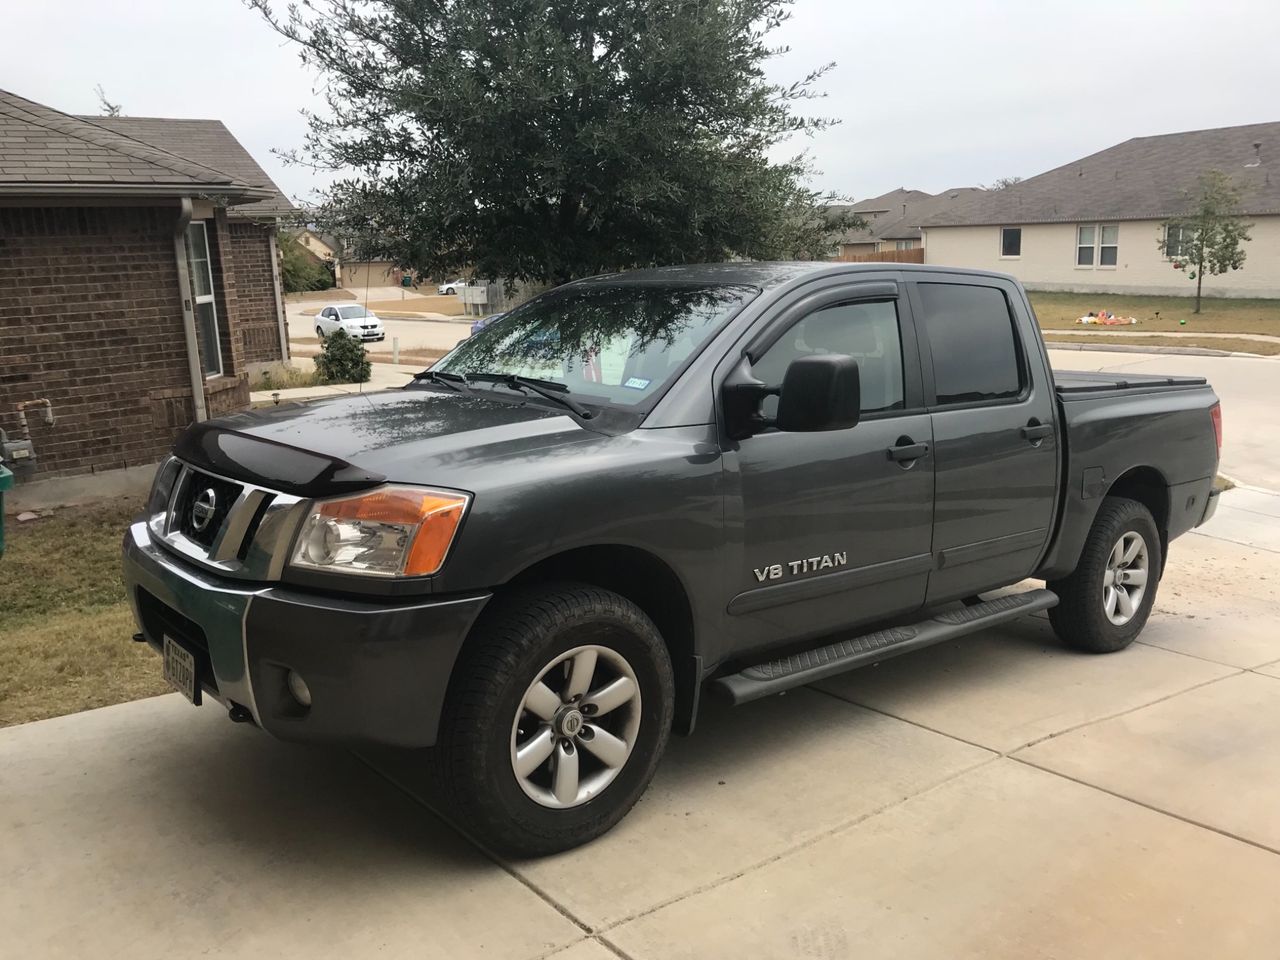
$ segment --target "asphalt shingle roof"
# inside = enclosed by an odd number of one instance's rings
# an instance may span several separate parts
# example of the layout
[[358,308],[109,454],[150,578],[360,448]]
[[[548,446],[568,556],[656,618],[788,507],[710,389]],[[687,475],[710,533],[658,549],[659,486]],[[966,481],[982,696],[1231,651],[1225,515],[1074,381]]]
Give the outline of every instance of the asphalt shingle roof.
[[1243,215],[1280,214],[1280,122],[1273,122],[1136,138],[996,191],[986,191],[923,218],[923,226],[971,225],[1163,219],[1187,212],[1187,197],[1200,175],[1215,168],[1229,175],[1241,192]]
[[847,206],[832,207],[839,210],[850,210],[863,216],[869,223],[865,229],[848,231],[840,237],[840,243],[868,243],[880,240],[918,239],[922,236],[919,227],[921,220],[962,201],[973,194],[982,192],[978,187],[952,188],[935,195],[921,191],[899,188],[877,197],[863,200]]
[[36,194],[85,187],[111,193],[113,188],[187,188],[201,192],[234,195],[251,191],[250,185],[232,175],[104,127],[97,122],[65,114],[0,89],[0,191]]
[[217,120],[132,117],[96,117],[87,119],[109,129],[225,172],[243,182],[271,193],[269,198],[234,206],[228,212],[231,217],[275,217],[293,215],[297,210],[222,122]]

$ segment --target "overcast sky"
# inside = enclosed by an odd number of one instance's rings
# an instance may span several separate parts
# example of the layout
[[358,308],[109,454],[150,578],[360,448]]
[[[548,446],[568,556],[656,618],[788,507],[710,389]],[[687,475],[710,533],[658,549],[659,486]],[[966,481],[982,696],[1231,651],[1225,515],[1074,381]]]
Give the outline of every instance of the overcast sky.
[[[1280,119],[1280,4],[1275,0],[1161,0],[906,0],[797,0],[792,20],[774,36],[794,49],[771,63],[771,78],[790,83],[816,64],[834,59],[838,65],[822,82],[829,95],[815,109],[843,123],[792,148],[808,147],[822,172],[818,185],[862,198],[900,186],[933,191],[1037,173],[1134,136]],[[311,76],[301,66],[295,53],[238,0],[44,0],[4,5],[0,87],[73,114],[97,112],[96,83],[131,116],[221,118],[290,197],[305,200],[317,181],[305,168],[286,167],[269,151],[299,146],[305,126],[299,109],[317,105]]]

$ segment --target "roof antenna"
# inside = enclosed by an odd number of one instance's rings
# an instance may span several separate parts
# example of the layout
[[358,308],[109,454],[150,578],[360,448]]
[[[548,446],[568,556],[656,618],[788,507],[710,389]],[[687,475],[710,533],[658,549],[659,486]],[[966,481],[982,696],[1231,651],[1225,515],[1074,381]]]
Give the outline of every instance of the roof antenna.
[[1255,152],[1255,158],[1249,162],[1245,164],[1245,168],[1255,168],[1261,165],[1260,149],[1262,145],[1260,141],[1255,141],[1253,145]]

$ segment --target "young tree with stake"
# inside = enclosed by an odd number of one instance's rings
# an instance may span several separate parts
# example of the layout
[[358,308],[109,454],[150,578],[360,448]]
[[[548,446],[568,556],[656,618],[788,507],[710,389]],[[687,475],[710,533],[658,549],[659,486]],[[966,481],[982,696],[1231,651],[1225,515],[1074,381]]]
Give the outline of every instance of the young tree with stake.
[[1196,283],[1194,314],[1201,313],[1202,284],[1205,274],[1218,275],[1241,268],[1247,256],[1241,244],[1250,240],[1248,230],[1253,226],[1240,218],[1240,193],[1226,174],[1218,170],[1210,170],[1200,176],[1196,188],[1188,193],[1189,214],[1165,221],[1164,237],[1157,243],[1161,250],[1172,259],[1174,268],[1188,274]]

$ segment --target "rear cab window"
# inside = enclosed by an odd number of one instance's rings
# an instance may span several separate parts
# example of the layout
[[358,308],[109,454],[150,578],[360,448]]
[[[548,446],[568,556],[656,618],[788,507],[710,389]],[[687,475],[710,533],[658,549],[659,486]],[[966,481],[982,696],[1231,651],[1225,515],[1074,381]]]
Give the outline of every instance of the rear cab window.
[[921,282],[916,285],[920,309],[918,323],[932,358],[935,401],[936,406],[965,405],[1016,400],[1024,394],[1029,384],[1026,361],[1016,327],[1016,320],[1005,293],[997,287],[965,284]]

